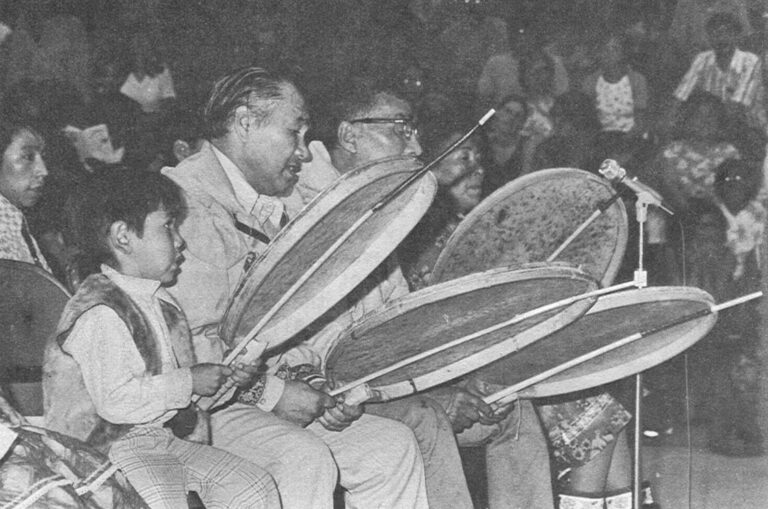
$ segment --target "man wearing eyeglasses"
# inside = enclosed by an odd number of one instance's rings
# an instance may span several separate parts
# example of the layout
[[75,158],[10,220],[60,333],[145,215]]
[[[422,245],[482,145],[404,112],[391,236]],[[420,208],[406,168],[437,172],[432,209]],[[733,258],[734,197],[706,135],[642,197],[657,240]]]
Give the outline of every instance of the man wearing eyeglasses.
[[[396,156],[420,156],[422,152],[411,107],[406,100],[391,91],[369,85],[360,85],[350,90],[344,90],[342,96],[319,121],[321,125],[319,133],[323,141],[312,141],[309,146],[313,161],[303,165],[294,194],[283,200],[290,215],[294,215],[319,192],[330,185],[340,175],[379,159]],[[366,413],[392,418],[408,424],[416,436],[424,461],[428,502],[432,509],[471,509],[472,505],[451,425],[442,407],[430,399],[415,396],[392,402],[376,405],[366,405]],[[401,295],[408,293],[408,287],[395,257],[390,257],[340,305],[328,312],[322,321],[329,324],[307,341],[323,357],[339,338],[339,331],[346,330],[366,313]]]
[[[366,405],[366,413],[398,420],[410,426],[417,439],[424,461],[428,501],[432,509],[473,507],[462,468],[456,442],[463,446],[486,446],[489,507],[552,509],[553,504],[548,455],[545,438],[530,403],[517,404],[517,412],[491,418],[493,425],[482,425],[476,413],[480,399],[459,387],[448,387],[394,401]],[[314,161],[303,166],[298,185],[306,201],[313,195],[305,192],[310,186],[317,192],[330,185],[333,177],[307,185],[308,181],[324,174],[337,176],[379,159],[397,156],[420,156],[422,152],[413,112],[408,102],[393,91],[369,85],[360,85],[350,90],[345,90],[340,100],[332,105],[319,132],[324,142],[312,141],[309,146]],[[410,291],[395,256],[391,256],[359,287],[346,300],[348,307],[329,319],[331,323],[310,340],[317,351],[326,352],[338,338],[338,331],[348,328],[363,315]],[[453,420],[462,421],[463,425],[454,425]],[[445,410],[451,409],[451,419]]]

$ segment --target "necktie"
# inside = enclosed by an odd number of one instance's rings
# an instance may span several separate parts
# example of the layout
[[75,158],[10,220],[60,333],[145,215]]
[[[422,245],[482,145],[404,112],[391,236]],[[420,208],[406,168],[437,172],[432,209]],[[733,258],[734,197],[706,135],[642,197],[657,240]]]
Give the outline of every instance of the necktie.
[[30,233],[26,217],[23,217],[22,221],[21,232],[23,238],[26,244],[29,251],[30,255],[34,261],[35,265],[39,267],[44,268],[40,260],[39,253]]

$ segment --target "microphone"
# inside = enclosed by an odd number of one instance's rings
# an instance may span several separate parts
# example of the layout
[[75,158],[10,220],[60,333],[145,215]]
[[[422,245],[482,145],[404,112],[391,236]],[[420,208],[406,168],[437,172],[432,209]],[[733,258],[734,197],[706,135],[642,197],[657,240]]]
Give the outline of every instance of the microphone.
[[627,171],[619,165],[617,161],[610,159],[606,159],[600,166],[599,171],[601,175],[614,184],[618,183],[622,183],[630,189],[648,204],[657,206],[669,214],[674,215],[674,211],[663,202],[663,197],[655,190],[639,181],[636,177],[632,178],[628,178]]

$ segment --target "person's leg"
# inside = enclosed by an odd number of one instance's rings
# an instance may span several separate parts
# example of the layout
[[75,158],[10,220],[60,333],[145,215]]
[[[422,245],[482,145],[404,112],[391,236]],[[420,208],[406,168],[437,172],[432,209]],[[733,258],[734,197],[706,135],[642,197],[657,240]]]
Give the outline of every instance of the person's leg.
[[611,458],[611,463],[606,482],[606,491],[611,491],[621,489],[631,485],[632,479],[632,462],[628,440],[625,428],[617,435]]
[[554,507],[549,458],[546,441],[537,416],[531,403],[526,400],[516,401],[516,408],[505,420],[495,426],[485,426],[477,424],[457,435],[460,446],[486,445],[486,463],[488,486],[488,501],[490,509],[505,508],[522,509],[533,508],[550,509]]
[[337,484],[338,470],[330,451],[327,446],[312,433],[257,408],[240,404],[236,404],[213,414],[211,422],[213,445],[251,461],[270,473],[276,481],[284,507],[292,509],[307,507],[333,509],[333,493]]
[[[569,475],[570,481],[570,488],[573,492],[580,493],[603,493],[606,489],[606,485],[609,472],[611,468],[613,451],[616,443],[612,442],[590,460],[582,465],[573,467]],[[622,488],[626,487],[626,482],[620,487]]]
[[416,440],[408,427],[393,420],[365,414],[341,432],[328,431],[318,422],[307,427],[328,445],[339,467],[340,483],[346,490],[346,509],[367,508],[428,508],[425,485],[423,464]]
[[170,431],[162,428],[136,427],[110,446],[109,460],[122,471],[139,494],[152,509],[176,509],[187,506],[187,493],[183,463],[168,449],[174,438]]
[[210,446],[194,443],[175,438],[170,444],[169,451],[180,459],[184,466],[187,490],[197,492],[207,509],[236,509],[259,508],[268,509],[277,508],[281,506],[276,484],[269,474],[251,462],[227,452]]
[[463,470],[454,433],[448,417],[440,404],[433,400],[419,395],[409,397],[383,403],[371,404],[366,405],[366,413],[396,420],[408,426],[414,433],[423,459],[426,481],[426,490],[430,508],[435,509],[449,508],[453,509],[472,508],[472,503]]

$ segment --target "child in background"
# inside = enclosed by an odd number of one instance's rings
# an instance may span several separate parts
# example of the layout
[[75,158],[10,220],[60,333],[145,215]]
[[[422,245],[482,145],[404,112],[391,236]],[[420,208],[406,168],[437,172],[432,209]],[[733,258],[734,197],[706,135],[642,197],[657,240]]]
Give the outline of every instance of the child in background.
[[[714,371],[714,409],[709,429],[709,446],[715,453],[736,456],[759,455],[763,453],[763,440],[757,417],[759,399],[757,351],[759,314],[755,304],[747,304],[723,312],[716,329],[714,352],[722,367]],[[716,202],[725,219],[725,244],[728,255],[720,270],[727,271],[723,294],[718,300],[731,299],[760,289],[761,281],[758,251],[763,241],[766,212],[761,202],[756,199],[762,183],[762,171],[759,163],[732,160],[722,163],[716,170],[714,189]]]
[[[185,208],[179,187],[159,173],[115,171],[97,177],[83,188],[75,219],[77,223],[74,230],[82,251],[101,264],[101,272],[87,277],[66,307],[57,330],[58,345],[77,362],[87,393],[78,392],[78,387],[53,384],[63,393],[49,397],[74,402],[61,416],[47,414],[47,421],[90,418],[86,415],[77,415],[76,400],[89,399],[97,416],[88,442],[107,445],[111,461],[121,469],[151,508],[172,508],[187,507],[187,491],[195,490],[208,507],[280,507],[274,480],[260,468],[239,457],[192,440],[207,441],[206,414],[190,404],[193,395],[213,395],[229,375],[242,384],[248,381],[253,373],[216,364],[196,364],[186,320],[179,307],[163,287],[174,284],[182,260],[183,239],[178,235],[177,224],[183,217]],[[189,436],[185,441],[173,435]]]
[[626,57],[624,38],[616,34],[611,34],[603,41],[600,51],[600,70],[587,77],[583,84],[583,91],[595,100],[595,104],[602,131],[641,134],[647,128],[644,115],[648,105],[648,92],[645,77],[630,68]]

